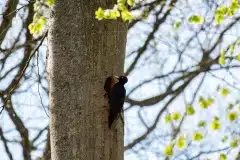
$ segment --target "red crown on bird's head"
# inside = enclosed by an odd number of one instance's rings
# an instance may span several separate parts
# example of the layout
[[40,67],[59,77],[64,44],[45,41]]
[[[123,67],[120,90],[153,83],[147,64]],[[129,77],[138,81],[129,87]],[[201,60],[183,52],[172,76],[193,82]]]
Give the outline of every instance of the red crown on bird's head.
[[115,76],[119,81],[120,83],[124,84],[128,82],[128,80],[127,76],[123,75],[119,76]]

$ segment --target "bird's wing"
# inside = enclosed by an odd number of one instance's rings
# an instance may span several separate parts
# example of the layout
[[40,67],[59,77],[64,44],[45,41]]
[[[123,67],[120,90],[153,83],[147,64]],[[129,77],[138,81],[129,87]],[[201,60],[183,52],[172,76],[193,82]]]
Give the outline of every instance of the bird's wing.
[[122,110],[125,99],[126,93],[126,91],[123,85],[119,83],[116,83],[111,90],[110,97],[111,97],[109,103],[110,103],[110,107],[109,122],[109,128],[111,128],[111,126],[114,120],[118,118]]
[[117,112],[120,112],[123,106],[125,100],[126,92],[126,91],[123,85],[121,85],[118,83],[112,88],[111,93],[110,108],[113,110]]

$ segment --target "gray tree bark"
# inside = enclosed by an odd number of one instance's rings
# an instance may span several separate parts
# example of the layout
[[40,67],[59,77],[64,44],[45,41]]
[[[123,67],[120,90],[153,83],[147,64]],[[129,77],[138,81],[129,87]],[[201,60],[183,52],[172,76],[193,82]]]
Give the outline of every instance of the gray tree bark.
[[52,160],[123,160],[123,125],[120,119],[117,123],[110,131],[108,128],[108,108],[107,101],[104,97],[104,91],[103,87],[106,78],[111,75],[119,75],[123,73],[124,58],[126,39],[127,25],[120,21],[109,20],[97,21],[95,18],[95,11],[99,7],[108,8],[112,8],[116,1],[114,0],[55,0],[55,5],[52,12],[50,23],[49,38],[49,52],[47,66],[49,83],[50,105],[50,129],[51,151]]

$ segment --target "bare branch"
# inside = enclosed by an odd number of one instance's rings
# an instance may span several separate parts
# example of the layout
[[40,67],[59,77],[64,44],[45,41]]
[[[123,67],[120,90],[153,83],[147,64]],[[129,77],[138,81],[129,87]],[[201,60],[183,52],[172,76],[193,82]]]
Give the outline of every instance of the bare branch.
[[0,136],[2,141],[4,145],[4,147],[8,156],[9,159],[12,160],[13,160],[12,153],[11,153],[7,144],[7,141],[5,137],[4,136],[2,129],[0,127]]

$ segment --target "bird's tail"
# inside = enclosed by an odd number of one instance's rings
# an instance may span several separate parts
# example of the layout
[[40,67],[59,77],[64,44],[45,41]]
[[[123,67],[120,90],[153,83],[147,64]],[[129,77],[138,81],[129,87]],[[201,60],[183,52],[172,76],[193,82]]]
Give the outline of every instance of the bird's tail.
[[109,126],[108,126],[110,130],[113,123],[115,119],[116,120],[120,117],[124,125],[124,121],[122,116],[121,113],[116,113],[111,110],[110,110],[108,119],[109,123],[108,122]]
[[111,127],[115,119],[115,117],[114,113],[110,110],[109,116],[108,118],[109,124],[108,122],[109,126],[108,124],[109,129],[111,129]]

